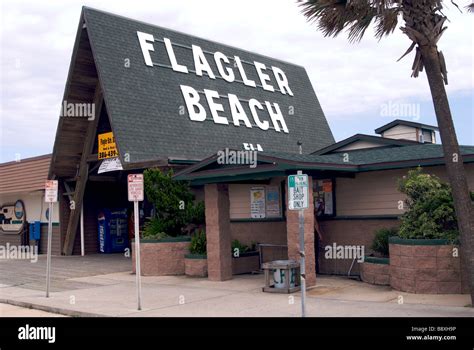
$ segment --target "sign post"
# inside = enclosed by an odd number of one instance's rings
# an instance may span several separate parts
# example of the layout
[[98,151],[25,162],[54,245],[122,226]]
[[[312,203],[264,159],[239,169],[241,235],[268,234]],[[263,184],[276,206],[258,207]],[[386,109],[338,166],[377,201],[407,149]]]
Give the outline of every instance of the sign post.
[[128,174],[128,200],[134,202],[134,223],[135,245],[135,252],[136,274],[137,296],[137,309],[141,311],[141,279],[140,256],[140,248],[139,225],[139,213],[138,202],[144,200],[144,181],[143,174]]
[[296,175],[290,175],[288,178],[288,187],[289,191],[288,202],[289,200],[288,206],[289,210],[298,210],[299,224],[300,267],[301,285],[301,299],[302,317],[305,317],[306,312],[305,309],[306,289],[305,274],[305,251],[304,228],[304,209],[308,208],[308,177],[306,174],[302,174],[302,171],[298,171]]
[[45,202],[49,204],[48,219],[48,230],[47,253],[47,260],[46,283],[46,297],[49,298],[50,283],[51,265],[51,257],[52,235],[52,227],[53,207],[53,203],[57,203],[58,193],[58,180],[47,180],[45,184]]

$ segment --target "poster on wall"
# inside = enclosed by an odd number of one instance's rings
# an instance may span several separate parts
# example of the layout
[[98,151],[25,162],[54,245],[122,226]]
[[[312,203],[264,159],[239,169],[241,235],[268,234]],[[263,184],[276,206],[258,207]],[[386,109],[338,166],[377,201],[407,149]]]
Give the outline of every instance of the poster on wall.
[[317,216],[330,215],[334,215],[333,192],[333,184],[331,179],[325,179],[323,180],[314,181],[313,194],[314,199],[315,211]]
[[281,217],[280,208],[280,198],[279,187],[277,186],[269,186],[267,187],[266,188],[266,216],[269,217]]
[[251,207],[250,205],[251,213],[251,218],[265,218],[265,208],[266,210],[265,201],[265,189],[262,187],[252,187],[250,191],[251,197]]

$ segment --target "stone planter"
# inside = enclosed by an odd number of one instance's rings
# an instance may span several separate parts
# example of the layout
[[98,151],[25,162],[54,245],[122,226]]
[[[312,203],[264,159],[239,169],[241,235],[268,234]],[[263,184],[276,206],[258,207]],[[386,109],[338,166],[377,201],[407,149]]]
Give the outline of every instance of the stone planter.
[[377,285],[390,285],[390,273],[389,258],[365,257],[364,262],[360,264],[360,273],[362,281],[372,284]]
[[[172,237],[160,240],[150,240],[144,239],[140,240],[141,270],[141,274],[144,276],[182,275],[185,273],[185,255],[189,253],[190,237]],[[135,243],[132,241],[132,270],[135,274]]]
[[403,239],[396,237],[389,238],[390,264],[390,284],[394,289],[411,293],[430,294],[453,294],[468,293],[467,276],[463,276],[461,272],[461,266],[459,254],[459,247],[450,243],[446,240],[438,239]]
[[207,277],[207,255],[191,254],[185,254],[185,273],[187,276],[198,277]]
[[235,275],[241,274],[250,273],[254,271],[258,271],[260,269],[259,258],[259,254],[256,250],[251,252],[241,253],[238,258],[233,256],[232,261],[232,274]]

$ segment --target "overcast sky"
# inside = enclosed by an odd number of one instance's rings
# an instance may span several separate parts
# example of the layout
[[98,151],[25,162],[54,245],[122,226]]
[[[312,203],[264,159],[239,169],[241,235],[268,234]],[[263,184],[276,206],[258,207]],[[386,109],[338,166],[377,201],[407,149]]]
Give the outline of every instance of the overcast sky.
[[[418,79],[410,78],[413,55],[396,62],[411,43],[398,29],[393,35],[379,42],[373,38],[370,30],[360,44],[349,44],[343,35],[337,38],[325,38],[317,31],[315,26],[308,23],[294,0],[253,0],[229,1],[200,0],[161,1],[139,0],[130,1],[114,0],[82,1],[46,0],[42,1],[1,0],[1,59],[0,162],[15,159],[16,152],[23,158],[52,152],[60,106],[82,5],[89,6],[245,49],[298,64],[305,67],[336,139],[340,140],[356,133],[372,133],[375,128],[397,118],[417,121],[423,123],[436,124],[428,86],[424,72]],[[449,6],[445,11],[449,18],[448,29],[439,43],[447,62],[449,83],[447,89],[460,143],[474,145],[473,99],[474,94],[473,45],[474,15],[460,12],[447,2]],[[396,110],[387,116],[381,111],[395,104],[414,104],[420,108],[420,115],[396,115]],[[460,5],[469,2],[465,0],[459,0]]]

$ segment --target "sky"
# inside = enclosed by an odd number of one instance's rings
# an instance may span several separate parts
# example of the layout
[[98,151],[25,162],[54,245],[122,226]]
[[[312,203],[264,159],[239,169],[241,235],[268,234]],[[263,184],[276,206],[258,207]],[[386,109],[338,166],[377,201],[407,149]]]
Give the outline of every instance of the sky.
[[[335,138],[337,142],[356,133],[373,134],[376,128],[396,118],[437,125],[426,76],[422,73],[418,79],[410,78],[413,54],[397,61],[411,43],[398,28],[391,36],[380,40],[374,39],[370,28],[361,43],[351,44],[343,34],[336,38],[325,38],[313,24],[307,22],[295,0],[244,0],[238,1],[212,0],[148,1],[98,0],[94,1],[56,0],[1,0],[0,5],[1,18],[0,25],[1,88],[0,113],[0,162],[8,161],[52,152],[61,103],[81,9],[85,5],[248,50],[304,66],[309,76]],[[449,1],[445,1],[448,28],[438,44],[446,59],[449,83],[446,87],[448,94],[459,143],[474,145],[474,42],[474,15],[466,12],[460,13]],[[468,0],[458,0],[459,5],[467,5]],[[407,107],[403,114],[399,111],[402,106]]]

